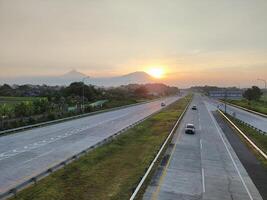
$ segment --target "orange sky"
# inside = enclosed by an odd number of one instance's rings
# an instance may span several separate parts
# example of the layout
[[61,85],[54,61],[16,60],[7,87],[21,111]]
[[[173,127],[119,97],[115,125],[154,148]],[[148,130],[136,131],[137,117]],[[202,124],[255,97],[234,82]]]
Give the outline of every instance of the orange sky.
[[208,0],[198,1],[192,0],[170,1],[158,0],[138,1],[122,0],[114,1],[104,0],[94,1],[34,0],[20,1],[0,0],[0,79],[15,76],[50,75],[64,74],[70,70],[75,69],[91,76],[111,76],[125,74],[136,71],[145,71],[152,66],[161,66],[166,68],[166,78],[168,83],[187,86],[198,84],[211,84],[248,86],[252,84],[261,84],[255,79],[260,78],[267,79],[267,43],[266,39],[267,31],[267,1],[234,0],[236,1]]

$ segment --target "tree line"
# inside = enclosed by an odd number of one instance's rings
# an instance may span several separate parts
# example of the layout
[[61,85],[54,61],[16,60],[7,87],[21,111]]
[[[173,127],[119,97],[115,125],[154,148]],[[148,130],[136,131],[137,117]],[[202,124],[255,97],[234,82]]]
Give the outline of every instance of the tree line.
[[[152,99],[157,97],[178,94],[179,89],[175,87],[171,87],[163,84],[131,84],[118,87],[106,88],[97,87],[92,85],[84,85],[83,82],[74,82],[67,86],[28,85],[12,86],[5,84],[0,87],[0,97],[17,97],[35,97],[25,101],[19,101],[15,103],[1,102],[1,98],[0,99],[0,117],[2,121],[5,120],[18,118],[20,120],[25,120],[26,119],[32,122],[40,120],[45,121],[49,119],[55,119],[80,113],[82,103],[88,104],[100,100],[108,100],[106,107],[118,106],[137,102],[140,100]],[[85,111],[87,112],[94,111],[94,109],[87,106]],[[70,107],[75,107],[76,109],[74,112],[67,109]],[[41,119],[37,119],[36,115],[41,115]],[[13,126],[20,126],[19,125],[11,125]]]

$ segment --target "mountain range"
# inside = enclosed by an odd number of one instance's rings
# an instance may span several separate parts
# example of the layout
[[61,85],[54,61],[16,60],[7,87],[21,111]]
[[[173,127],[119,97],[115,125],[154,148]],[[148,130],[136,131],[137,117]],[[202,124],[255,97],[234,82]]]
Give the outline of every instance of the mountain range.
[[158,82],[154,78],[145,72],[141,71],[139,71],[120,76],[108,77],[93,77],[87,76],[87,75],[75,70],[73,70],[65,74],[58,76],[40,76],[9,78],[5,80],[1,78],[0,83],[1,84],[2,84],[6,83],[11,85],[16,84],[20,84],[18,85],[25,84],[42,85],[44,84],[53,86],[54,85],[68,85],[73,82],[78,82],[84,80],[86,84],[90,84],[100,86],[106,87],[110,87],[138,83],[138,84],[153,83]]

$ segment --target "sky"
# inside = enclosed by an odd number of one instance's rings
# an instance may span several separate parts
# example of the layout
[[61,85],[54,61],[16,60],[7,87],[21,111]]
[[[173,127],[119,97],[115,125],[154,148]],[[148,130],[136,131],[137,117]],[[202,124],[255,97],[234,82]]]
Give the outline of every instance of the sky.
[[35,76],[64,74],[70,70],[75,69],[91,76],[112,76],[125,74],[136,71],[145,71],[152,67],[163,67],[166,73],[164,81],[173,85],[181,86],[200,85],[229,85],[245,87],[252,85],[263,85],[256,78],[267,79],[267,0],[161,0],[76,0],[0,0],[0,79],[18,76]]

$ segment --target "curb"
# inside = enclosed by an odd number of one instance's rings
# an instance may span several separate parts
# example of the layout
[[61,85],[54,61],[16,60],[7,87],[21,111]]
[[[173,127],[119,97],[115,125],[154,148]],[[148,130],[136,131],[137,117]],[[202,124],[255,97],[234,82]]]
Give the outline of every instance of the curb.
[[223,112],[219,110],[219,112],[233,127],[248,141],[255,149],[255,150],[259,152],[261,156],[267,160],[267,156],[254,142],[250,140],[248,136],[246,136],[246,134],[237,127]]

